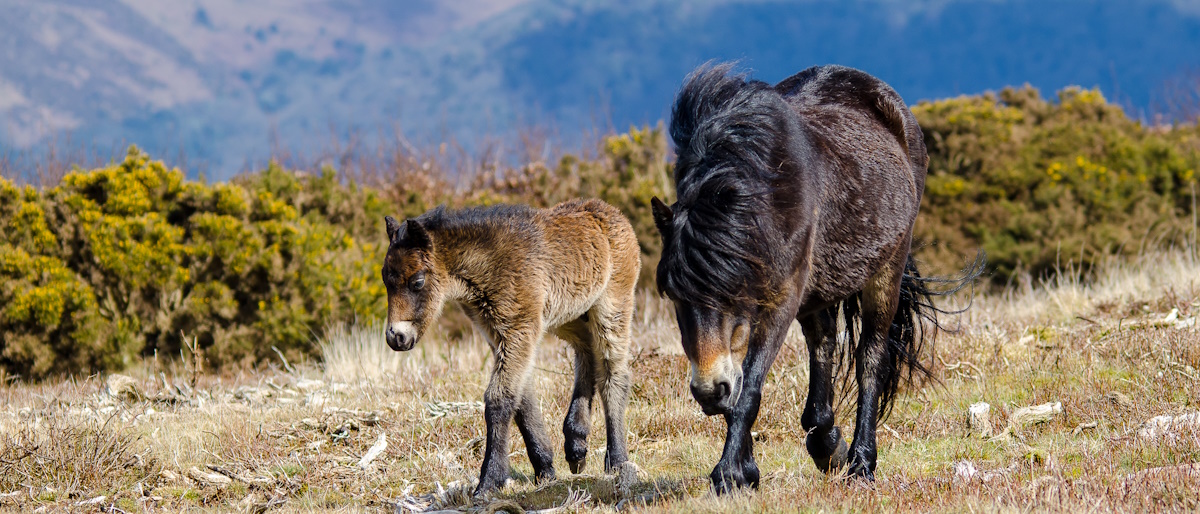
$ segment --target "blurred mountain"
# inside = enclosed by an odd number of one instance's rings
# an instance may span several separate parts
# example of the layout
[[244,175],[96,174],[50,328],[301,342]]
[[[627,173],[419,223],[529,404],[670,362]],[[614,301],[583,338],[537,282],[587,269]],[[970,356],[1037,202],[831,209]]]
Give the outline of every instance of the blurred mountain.
[[0,13],[0,152],[22,151],[70,135],[72,141],[115,151],[134,142],[160,155],[186,155],[189,165],[220,179],[265,158],[272,149],[312,154],[355,131],[371,138],[401,135],[418,146],[452,137],[466,146],[528,126],[550,127],[568,143],[587,132],[664,119],[675,90],[687,72],[708,59],[737,59],[758,78],[774,82],[813,64],[839,63],[864,69],[891,83],[909,102],[1030,83],[1048,94],[1068,84],[1098,87],[1137,116],[1151,117],[1163,102],[1164,84],[1200,67],[1200,0],[803,0],[565,0],[411,0],[11,0]]

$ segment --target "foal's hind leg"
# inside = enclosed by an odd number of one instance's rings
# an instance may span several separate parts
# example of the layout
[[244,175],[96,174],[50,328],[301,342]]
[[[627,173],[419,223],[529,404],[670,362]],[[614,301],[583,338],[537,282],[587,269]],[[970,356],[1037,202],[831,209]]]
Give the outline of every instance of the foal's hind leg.
[[594,319],[590,325],[594,331],[596,361],[597,386],[605,412],[606,430],[606,441],[605,472],[612,472],[628,460],[626,437],[625,413],[631,384],[631,369],[629,359],[630,334],[634,301],[631,293],[628,297],[603,299],[591,312]]
[[829,473],[837,470],[846,464],[848,448],[835,421],[832,405],[833,393],[833,367],[837,350],[836,329],[837,308],[833,307],[800,320],[810,357],[810,376],[808,396],[801,420],[802,426],[806,432],[806,447],[815,464],[822,472]]
[[551,449],[531,376],[526,381],[522,395],[515,414],[516,423],[525,443],[527,452],[535,474],[535,479],[538,483],[554,480],[555,476],[555,471],[553,467],[553,454]]
[[587,327],[585,318],[561,326],[555,333],[572,345],[575,351],[575,380],[572,395],[563,426],[565,458],[572,472],[576,474],[581,473],[586,466],[587,440],[590,429],[591,405],[595,390],[595,374],[596,360],[593,349],[594,344],[591,332]]
[[848,474],[873,481],[877,458],[876,431],[880,407],[880,399],[892,371],[889,359],[889,330],[898,305],[898,295],[908,247],[904,245],[893,259],[869,279],[862,293],[862,327],[860,339],[855,349],[856,378],[858,385],[857,417],[853,441],[850,447]]

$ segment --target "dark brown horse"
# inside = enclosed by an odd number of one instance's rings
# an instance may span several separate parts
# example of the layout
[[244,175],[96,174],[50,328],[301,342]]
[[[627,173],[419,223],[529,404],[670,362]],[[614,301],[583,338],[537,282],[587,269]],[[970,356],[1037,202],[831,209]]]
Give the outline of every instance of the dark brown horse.
[[[763,381],[794,318],[800,322],[808,346],[811,373],[807,403],[801,418],[808,450],[818,468],[830,473],[849,463],[849,474],[873,481],[876,464],[876,425],[886,415],[902,379],[925,370],[918,357],[923,342],[922,319],[937,327],[931,295],[957,290],[980,273],[983,259],[936,294],[919,275],[910,253],[913,226],[923,193],[928,158],[919,125],[898,94],[883,82],[863,72],[839,66],[812,67],[775,85],[745,79],[727,64],[701,67],[686,79],[673,108],[670,130],[677,153],[675,176],[678,201],[671,208],[654,198],[655,220],[665,245],[657,271],[658,289],[674,302],[684,350],[692,365],[691,392],[707,415],[722,414],[729,425],[723,455],[710,476],[718,492],[759,482],[759,472],[753,457],[751,430],[758,414]],[[849,448],[835,422],[832,400],[835,365],[841,358],[836,337],[839,308],[852,330],[858,320],[862,331],[847,350],[857,378],[857,422]]]

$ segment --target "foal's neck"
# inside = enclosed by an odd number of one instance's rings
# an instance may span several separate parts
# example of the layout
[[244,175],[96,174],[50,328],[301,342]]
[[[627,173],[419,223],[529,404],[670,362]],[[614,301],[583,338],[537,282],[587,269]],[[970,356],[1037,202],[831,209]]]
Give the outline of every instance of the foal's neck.
[[436,246],[437,259],[445,269],[449,279],[444,299],[470,303],[487,295],[488,275],[492,274],[497,267],[503,265],[492,250],[487,247],[462,227],[447,228],[439,226],[433,230]]

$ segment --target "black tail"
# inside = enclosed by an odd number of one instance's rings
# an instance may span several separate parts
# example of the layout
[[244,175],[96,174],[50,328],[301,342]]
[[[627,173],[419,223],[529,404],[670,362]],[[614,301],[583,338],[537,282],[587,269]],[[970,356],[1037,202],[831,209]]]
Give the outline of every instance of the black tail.
[[[922,277],[912,255],[908,256],[900,288],[898,305],[888,335],[888,346],[880,402],[880,423],[888,417],[901,384],[913,382],[914,375],[933,379],[932,370],[920,359],[926,345],[933,346],[937,332],[954,332],[958,329],[948,329],[939,322],[938,315],[958,315],[969,309],[971,302],[961,309],[947,310],[934,304],[934,297],[947,297],[974,285],[974,281],[985,271],[986,254],[981,251],[958,277]],[[853,361],[857,339],[855,330],[861,317],[860,306],[861,292],[843,301],[842,307],[848,338],[843,359],[845,374],[843,391],[848,393],[854,366]],[[850,395],[844,393],[843,400]]]

